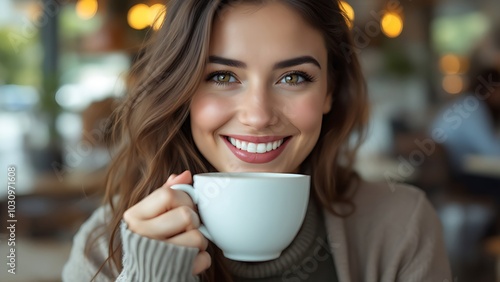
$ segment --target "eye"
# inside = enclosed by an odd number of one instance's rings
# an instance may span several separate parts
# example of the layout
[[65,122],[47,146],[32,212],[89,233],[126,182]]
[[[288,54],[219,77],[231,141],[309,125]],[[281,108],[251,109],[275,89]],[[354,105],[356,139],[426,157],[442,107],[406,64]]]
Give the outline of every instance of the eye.
[[210,81],[215,83],[219,85],[226,85],[230,83],[234,83],[239,81],[234,77],[234,76],[232,73],[228,72],[214,72],[216,73],[211,73],[208,77],[207,81]]
[[296,84],[302,82],[304,80],[300,75],[296,74],[288,74],[290,75],[286,75],[282,80],[282,82],[289,84]]
[[304,83],[313,81],[313,78],[307,74],[302,72],[294,72],[284,75],[280,81],[280,83],[283,83],[291,85],[296,85]]

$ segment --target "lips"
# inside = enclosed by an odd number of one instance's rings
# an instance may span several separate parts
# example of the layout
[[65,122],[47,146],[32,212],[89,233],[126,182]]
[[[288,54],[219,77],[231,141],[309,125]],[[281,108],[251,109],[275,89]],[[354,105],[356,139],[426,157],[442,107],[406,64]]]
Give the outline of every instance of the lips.
[[252,136],[232,135],[230,136],[221,136],[223,140],[233,154],[241,160],[248,163],[266,163],[271,161],[278,157],[283,151],[291,137],[277,136]]

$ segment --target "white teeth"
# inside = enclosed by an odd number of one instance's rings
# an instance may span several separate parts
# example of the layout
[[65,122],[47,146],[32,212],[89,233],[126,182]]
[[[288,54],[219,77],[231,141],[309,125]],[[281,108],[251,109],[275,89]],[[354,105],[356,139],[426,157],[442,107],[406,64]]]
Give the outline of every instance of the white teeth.
[[280,142],[276,141],[272,143],[272,149],[274,150],[278,147],[278,143]]
[[259,143],[257,146],[257,150],[255,150],[259,153],[265,153],[266,151],[266,147],[267,147],[265,143]]
[[270,151],[275,150],[282,145],[284,140],[283,139],[272,142],[262,143],[255,143],[244,141],[239,140],[231,137],[227,138],[229,139],[230,143],[238,149],[246,151],[252,153],[265,153]]
[[273,150],[273,143],[269,142],[271,143],[267,143],[266,150],[266,151],[270,151]]
[[257,144],[249,142],[247,147],[247,151],[251,153],[256,153],[257,145]]

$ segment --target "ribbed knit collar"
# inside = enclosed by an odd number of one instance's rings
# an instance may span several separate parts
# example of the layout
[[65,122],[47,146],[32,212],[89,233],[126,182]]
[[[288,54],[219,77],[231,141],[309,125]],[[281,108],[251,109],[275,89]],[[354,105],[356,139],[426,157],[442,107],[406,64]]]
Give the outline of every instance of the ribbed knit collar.
[[232,275],[243,278],[255,279],[259,278],[280,276],[288,269],[302,261],[308,254],[308,252],[314,243],[314,241],[318,233],[318,228],[321,223],[319,211],[312,197],[309,202],[305,217],[301,228],[292,242],[282,253],[280,257],[274,260],[262,262],[247,262],[235,261],[225,258],[224,263],[228,268]]

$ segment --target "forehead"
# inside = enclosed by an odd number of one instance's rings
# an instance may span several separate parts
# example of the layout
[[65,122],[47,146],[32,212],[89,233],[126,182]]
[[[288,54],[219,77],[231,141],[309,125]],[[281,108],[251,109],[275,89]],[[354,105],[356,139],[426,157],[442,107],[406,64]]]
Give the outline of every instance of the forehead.
[[222,55],[232,57],[246,57],[252,61],[263,59],[268,60],[271,55],[275,60],[290,58],[290,56],[310,54],[316,55],[317,59],[326,59],[326,49],[322,33],[307,22],[298,12],[279,2],[275,1],[262,4],[238,4],[224,8],[214,20],[212,31],[210,49],[211,55]]

